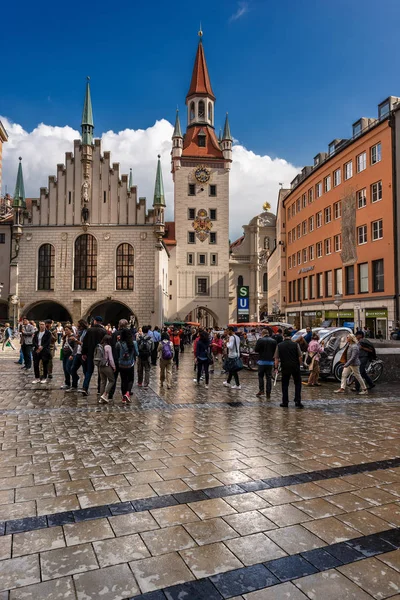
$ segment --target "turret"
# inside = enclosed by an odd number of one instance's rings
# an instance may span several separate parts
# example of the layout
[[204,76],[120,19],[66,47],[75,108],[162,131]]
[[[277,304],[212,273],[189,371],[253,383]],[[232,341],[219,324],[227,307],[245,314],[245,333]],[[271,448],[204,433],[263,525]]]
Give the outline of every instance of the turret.
[[180,122],[179,115],[179,111],[177,108],[174,130],[172,138],[172,156],[173,168],[178,169],[180,168],[180,159],[182,154],[183,148],[183,139]]
[[89,77],[87,77],[86,91],[85,95],[81,126],[82,136],[82,145],[92,145],[93,141],[93,134],[94,128],[92,107],[90,90]]
[[160,156],[158,154],[158,158],[154,194],[153,202],[154,216],[154,233],[158,241],[157,246],[160,250],[162,246],[161,241],[165,231],[165,221],[164,214],[166,205],[161,165]]
[[208,125],[214,128],[214,109],[215,97],[212,88],[205,56],[202,40],[203,33],[200,29],[199,34],[199,40],[192,76],[190,87],[186,97],[186,101],[188,112],[188,127],[196,125]]
[[13,224],[13,237],[15,240],[15,259],[18,255],[19,249],[19,241],[22,236],[23,228],[23,213],[26,208],[26,204],[23,175],[21,157],[19,157],[19,161],[16,183],[12,205],[14,213]]
[[228,113],[226,113],[226,116],[222,138],[220,144],[223,153],[224,159],[231,161],[232,159],[232,139],[228,117]]
[[93,135],[94,127],[92,106],[90,90],[89,77],[87,77],[86,90],[81,124],[82,136],[82,146],[81,155],[82,171],[81,204],[81,223],[86,226],[90,221],[90,215],[92,188],[92,171],[93,149]]

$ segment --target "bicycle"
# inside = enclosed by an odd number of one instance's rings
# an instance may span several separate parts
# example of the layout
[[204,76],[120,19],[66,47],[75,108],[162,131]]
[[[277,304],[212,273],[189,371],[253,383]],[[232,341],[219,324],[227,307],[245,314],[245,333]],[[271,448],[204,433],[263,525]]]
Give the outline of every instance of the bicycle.
[[[371,361],[370,361],[366,369],[366,372],[372,380],[374,384],[379,380],[383,373],[384,367],[383,361],[380,359],[376,359]],[[347,386],[351,387],[351,385],[355,383],[355,378],[353,373],[351,373],[347,378],[346,382]]]

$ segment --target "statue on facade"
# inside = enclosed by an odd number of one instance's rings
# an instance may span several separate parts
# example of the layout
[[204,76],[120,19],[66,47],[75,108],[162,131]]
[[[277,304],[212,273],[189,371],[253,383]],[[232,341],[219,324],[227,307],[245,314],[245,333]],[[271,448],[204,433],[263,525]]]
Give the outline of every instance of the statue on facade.
[[86,179],[85,179],[82,185],[82,200],[84,203],[88,203],[89,202],[89,198],[90,184],[88,180]]
[[89,219],[89,210],[85,205],[82,209],[81,213],[82,217],[82,221],[85,223],[87,223]]

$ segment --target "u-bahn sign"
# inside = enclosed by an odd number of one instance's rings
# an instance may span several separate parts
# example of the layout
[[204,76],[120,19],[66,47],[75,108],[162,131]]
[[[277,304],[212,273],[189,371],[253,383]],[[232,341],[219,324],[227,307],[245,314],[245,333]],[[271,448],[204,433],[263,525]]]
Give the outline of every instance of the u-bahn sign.
[[250,315],[249,290],[249,286],[238,286],[237,291],[237,323],[248,323]]

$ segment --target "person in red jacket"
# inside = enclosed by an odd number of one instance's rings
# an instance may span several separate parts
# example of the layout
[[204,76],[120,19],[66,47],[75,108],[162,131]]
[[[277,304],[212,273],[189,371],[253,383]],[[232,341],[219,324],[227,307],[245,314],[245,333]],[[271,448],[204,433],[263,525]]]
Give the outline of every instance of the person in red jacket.
[[174,348],[174,362],[176,366],[177,369],[179,369],[179,358],[181,339],[181,335],[180,331],[176,328],[175,327],[171,336],[171,340],[173,344]]

